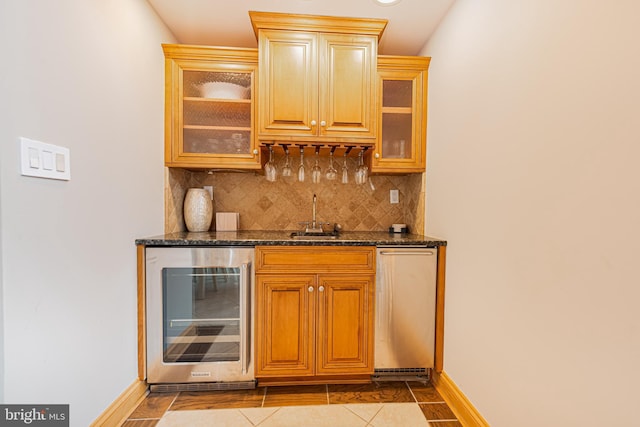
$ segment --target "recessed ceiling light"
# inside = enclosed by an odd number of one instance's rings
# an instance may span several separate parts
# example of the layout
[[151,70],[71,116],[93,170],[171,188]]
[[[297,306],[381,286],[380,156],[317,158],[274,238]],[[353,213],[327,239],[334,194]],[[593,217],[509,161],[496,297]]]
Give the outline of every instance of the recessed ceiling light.
[[374,0],[375,3],[381,6],[389,6],[394,5],[400,2],[402,0]]

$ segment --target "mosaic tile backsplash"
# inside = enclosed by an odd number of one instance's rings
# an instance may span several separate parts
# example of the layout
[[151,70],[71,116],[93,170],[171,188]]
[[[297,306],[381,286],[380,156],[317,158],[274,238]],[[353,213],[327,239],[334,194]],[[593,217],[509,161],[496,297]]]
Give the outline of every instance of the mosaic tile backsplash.
[[[407,223],[411,232],[424,234],[424,193],[423,174],[399,175],[373,175],[369,184],[357,185],[351,176],[349,184],[342,184],[339,179],[335,181],[322,180],[316,185],[309,180],[301,183],[294,177],[278,177],[277,182],[268,182],[262,174],[254,172],[205,172],[168,168],[165,172],[165,232],[186,231],[182,210],[186,190],[191,187],[214,186],[214,212],[240,212],[239,228],[246,230],[299,230],[305,227],[300,222],[312,220],[312,195],[317,194],[317,221],[342,224],[344,230],[357,231],[386,231],[392,223]],[[390,189],[398,189],[400,197],[398,204],[389,204]],[[215,231],[215,214],[211,229]]]

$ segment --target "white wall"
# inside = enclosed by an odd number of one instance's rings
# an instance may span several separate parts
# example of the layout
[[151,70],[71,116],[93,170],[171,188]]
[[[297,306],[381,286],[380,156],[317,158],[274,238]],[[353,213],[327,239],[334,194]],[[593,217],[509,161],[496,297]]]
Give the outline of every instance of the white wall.
[[[160,43],[173,41],[173,37],[144,0],[58,0],[13,0],[0,2],[0,32],[2,47],[2,65],[0,94],[0,207],[4,357],[3,401],[9,403],[70,403],[71,426],[87,426],[136,379],[136,285],[135,238],[163,233],[163,56]],[[19,172],[19,136],[68,147],[71,153],[71,182],[22,177]]]
[[638,425],[636,409],[640,396],[640,316],[637,311],[640,300],[640,125],[640,3],[635,1],[587,2],[581,0],[541,1],[458,0],[422,53],[433,57],[430,69],[427,193],[427,233],[448,238],[445,350],[445,370],[493,427]]

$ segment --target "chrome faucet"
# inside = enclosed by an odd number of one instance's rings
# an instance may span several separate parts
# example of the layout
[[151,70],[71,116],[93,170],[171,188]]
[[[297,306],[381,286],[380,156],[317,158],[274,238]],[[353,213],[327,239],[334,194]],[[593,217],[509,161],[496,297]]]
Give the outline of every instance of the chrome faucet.
[[313,195],[312,208],[312,221],[311,228],[316,230],[317,226],[316,214],[317,208],[317,198],[316,194]]
[[312,222],[305,222],[306,226],[305,233],[323,233],[323,223],[317,221],[317,197],[314,193],[312,204]]

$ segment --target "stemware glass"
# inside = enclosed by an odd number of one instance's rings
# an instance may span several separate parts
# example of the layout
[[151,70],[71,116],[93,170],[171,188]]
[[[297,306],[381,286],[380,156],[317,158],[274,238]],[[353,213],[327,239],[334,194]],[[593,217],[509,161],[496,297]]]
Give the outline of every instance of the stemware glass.
[[349,180],[348,175],[347,156],[350,150],[348,147],[344,154],[344,160],[342,168],[342,176],[341,180],[342,184],[348,184]]
[[267,181],[272,182],[276,181],[277,175],[277,170],[273,160],[273,149],[271,145],[268,146],[269,152],[269,158],[268,162],[264,165],[265,176],[267,180]]
[[334,166],[333,159],[335,147],[332,147],[330,152],[329,159],[329,166],[326,172],[325,176],[327,180],[336,180],[338,171],[336,170]]
[[322,172],[320,167],[319,164],[319,155],[320,147],[316,145],[315,156],[315,162],[313,167],[312,168],[311,178],[313,183],[319,183],[320,181],[321,176]]
[[287,146],[284,146],[285,156],[285,163],[282,169],[282,176],[285,177],[290,177],[292,174],[292,167],[291,167],[289,151]]
[[305,178],[304,156],[304,146],[300,146],[300,164],[298,170],[298,181],[300,182],[304,182]]
[[366,149],[362,149],[358,155],[358,165],[356,169],[355,175],[355,179],[357,184],[365,184],[368,179],[368,168],[363,162],[363,156]]

